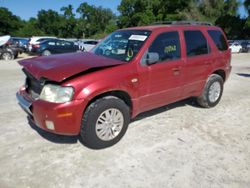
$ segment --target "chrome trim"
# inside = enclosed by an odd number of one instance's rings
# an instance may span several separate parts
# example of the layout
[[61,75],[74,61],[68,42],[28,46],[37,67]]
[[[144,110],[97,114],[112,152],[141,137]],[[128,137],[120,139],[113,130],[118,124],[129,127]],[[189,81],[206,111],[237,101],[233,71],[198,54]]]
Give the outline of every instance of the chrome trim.
[[16,94],[16,98],[17,98],[19,104],[25,112],[32,116],[33,115],[30,109],[30,108],[32,104],[32,103],[28,101],[21,95],[17,92]]

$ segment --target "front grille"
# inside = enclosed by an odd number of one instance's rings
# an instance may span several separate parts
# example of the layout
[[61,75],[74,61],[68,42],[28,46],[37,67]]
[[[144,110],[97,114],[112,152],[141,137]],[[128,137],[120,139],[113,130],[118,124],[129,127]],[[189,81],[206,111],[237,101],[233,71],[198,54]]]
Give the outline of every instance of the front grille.
[[26,78],[26,88],[27,92],[31,95],[32,98],[37,99],[39,96],[42,90],[43,86],[43,84],[32,75],[24,69],[23,70],[24,72],[27,77]]

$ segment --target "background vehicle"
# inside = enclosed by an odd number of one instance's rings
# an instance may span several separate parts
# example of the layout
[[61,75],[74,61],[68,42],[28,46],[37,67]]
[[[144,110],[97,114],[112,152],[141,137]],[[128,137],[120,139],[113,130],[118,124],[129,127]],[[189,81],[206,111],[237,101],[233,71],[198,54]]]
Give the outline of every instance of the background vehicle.
[[0,59],[7,60],[11,60],[15,58],[15,56],[16,58],[18,53],[14,50],[9,48],[1,47],[0,45]]
[[80,40],[76,43],[79,45],[79,49],[83,51],[89,51],[98,44],[98,41],[97,40],[89,39],[83,39],[81,40]]
[[32,45],[38,44],[41,43],[37,40],[42,39],[56,39],[56,37],[44,36],[34,36],[30,38],[28,42],[28,51],[31,52],[32,50]]
[[46,39],[39,39],[43,41],[38,44],[36,44],[32,45],[32,53],[38,54],[40,55],[47,56],[52,54],[56,54],[65,53],[75,52],[79,50],[79,47],[77,46],[72,42],[67,41],[63,40],[55,39],[50,39],[44,40]]
[[28,43],[29,39],[27,38],[13,37],[11,37],[9,41],[9,44],[13,46],[15,46],[22,49],[23,51],[27,51],[28,49]]
[[245,41],[241,43],[242,48],[241,52],[248,52],[246,53],[250,52],[250,42],[249,41]]
[[0,37],[0,59],[9,60],[16,58],[18,55],[18,50],[15,48],[10,46],[8,43],[10,39],[10,36],[6,35],[8,36],[4,36]]
[[126,132],[130,119],[143,112],[190,97],[195,97],[199,105],[205,108],[211,108],[218,104],[222,96],[224,84],[231,72],[231,54],[226,41],[226,37],[221,29],[206,23],[194,22],[168,22],[163,24],[130,28],[116,31],[109,35],[90,52],[60,55],[51,57],[40,57],[19,62],[23,67],[23,71],[26,75],[26,83],[17,94],[17,99],[24,110],[32,117],[37,125],[44,130],[58,134],[75,135],[80,134],[85,145],[92,148],[103,148],[111,146],[119,141]]
[[242,47],[238,42],[234,42],[230,44],[228,45],[230,45],[229,48],[230,48],[232,53],[240,53],[242,49]]

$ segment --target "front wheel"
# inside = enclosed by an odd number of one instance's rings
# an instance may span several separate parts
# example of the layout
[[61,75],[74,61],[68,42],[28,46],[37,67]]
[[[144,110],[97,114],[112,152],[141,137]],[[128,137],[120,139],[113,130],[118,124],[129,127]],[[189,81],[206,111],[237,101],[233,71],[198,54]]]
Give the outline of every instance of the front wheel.
[[10,60],[14,59],[14,56],[9,52],[3,52],[2,57],[2,59],[6,60]]
[[212,74],[208,79],[204,89],[203,90],[202,94],[198,97],[197,96],[197,101],[199,105],[203,107],[208,108],[216,106],[219,102],[221,98],[223,91],[223,86],[224,82],[221,76],[220,76],[216,74]]
[[128,125],[130,121],[130,112],[129,108],[125,102],[118,98],[113,96],[109,96],[97,100],[88,106],[84,114],[83,115],[80,134],[82,138],[82,140],[86,146],[95,149],[99,149],[109,147],[113,145],[119,141],[124,135],[127,129]]

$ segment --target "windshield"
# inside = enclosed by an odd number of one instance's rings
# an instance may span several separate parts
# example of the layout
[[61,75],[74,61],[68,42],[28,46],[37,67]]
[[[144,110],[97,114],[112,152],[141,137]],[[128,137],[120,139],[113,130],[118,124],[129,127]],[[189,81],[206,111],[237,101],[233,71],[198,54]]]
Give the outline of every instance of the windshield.
[[121,60],[127,62],[128,62],[134,58],[137,54],[151,33],[151,31],[143,30],[125,30],[121,31],[117,31],[111,34],[96,46],[92,51],[94,54],[103,56],[114,59]]

